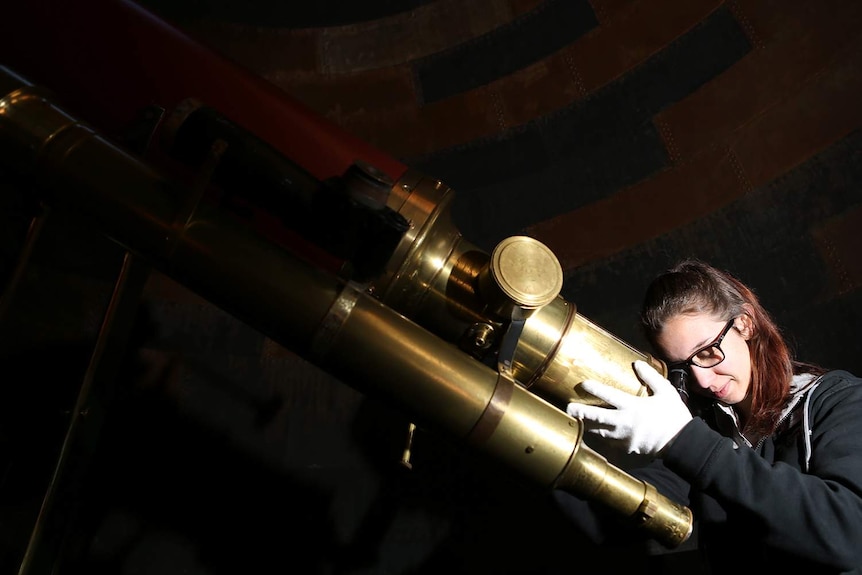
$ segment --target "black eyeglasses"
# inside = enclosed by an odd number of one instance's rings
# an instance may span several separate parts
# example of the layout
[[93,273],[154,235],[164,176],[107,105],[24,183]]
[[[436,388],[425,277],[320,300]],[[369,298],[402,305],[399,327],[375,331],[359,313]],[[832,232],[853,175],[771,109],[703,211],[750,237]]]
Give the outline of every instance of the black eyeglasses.
[[686,360],[667,364],[669,370],[683,370],[692,365],[703,368],[710,368],[719,364],[725,359],[725,355],[720,346],[721,343],[733,325],[736,318],[735,317],[729,320],[716,339],[712,342],[694,351]]
[[709,368],[718,365],[725,359],[725,355],[720,345],[727,333],[733,325],[736,318],[732,318],[727,323],[718,336],[712,343],[700,348],[690,355],[686,360],[668,364],[668,379],[678,391],[684,403],[688,403],[689,397],[687,382],[689,375],[689,366],[693,365],[703,368]]

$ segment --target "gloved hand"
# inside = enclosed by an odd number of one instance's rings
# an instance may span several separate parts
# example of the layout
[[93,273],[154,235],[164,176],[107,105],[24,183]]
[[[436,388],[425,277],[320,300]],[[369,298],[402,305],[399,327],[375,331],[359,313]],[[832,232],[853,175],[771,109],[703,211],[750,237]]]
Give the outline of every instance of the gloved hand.
[[586,405],[582,403],[568,403],[567,413],[573,417],[585,420],[586,431],[608,439],[619,440],[628,453],[656,457],[692,418],[691,414],[673,385],[646,362],[639,360],[634,363],[634,369],[639,378],[652,390],[653,394],[645,397],[635,396],[597,381],[587,380],[581,384],[583,389],[616,408]]

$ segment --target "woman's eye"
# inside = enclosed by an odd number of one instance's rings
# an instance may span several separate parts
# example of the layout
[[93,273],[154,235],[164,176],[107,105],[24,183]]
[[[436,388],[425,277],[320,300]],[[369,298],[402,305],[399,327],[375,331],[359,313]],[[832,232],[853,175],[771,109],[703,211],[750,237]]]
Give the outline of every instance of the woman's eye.
[[698,360],[706,360],[714,358],[717,355],[714,347],[709,347],[698,352],[696,356]]

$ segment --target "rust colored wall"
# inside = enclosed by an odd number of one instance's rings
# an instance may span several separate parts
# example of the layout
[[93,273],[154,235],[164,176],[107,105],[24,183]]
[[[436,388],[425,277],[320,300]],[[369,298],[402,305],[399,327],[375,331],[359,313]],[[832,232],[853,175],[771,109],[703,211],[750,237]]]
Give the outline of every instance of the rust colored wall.
[[636,339],[630,320],[648,278],[680,256],[697,256],[730,268],[757,287],[813,360],[855,368],[858,362],[851,350],[821,345],[823,330],[849,339],[858,324],[860,261],[852,256],[856,240],[843,232],[860,218],[859,152],[862,6],[852,0],[719,2],[715,0],[643,2],[618,0],[586,2],[430,2],[411,11],[349,25],[295,29],[287,25],[248,25],[249,14],[226,18],[189,17],[184,25],[191,34],[283,88],[334,122],[416,168],[440,178],[456,190],[455,217],[465,236],[488,250],[506,236],[524,233],[547,243],[559,257],[566,274],[565,295],[610,328]]

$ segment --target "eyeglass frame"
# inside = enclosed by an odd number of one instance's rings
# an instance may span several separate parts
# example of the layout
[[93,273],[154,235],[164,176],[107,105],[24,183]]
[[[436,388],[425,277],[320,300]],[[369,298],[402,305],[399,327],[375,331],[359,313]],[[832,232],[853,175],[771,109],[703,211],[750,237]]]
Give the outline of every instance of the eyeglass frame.
[[[727,323],[720,333],[712,342],[697,349],[685,360],[666,364],[669,370],[684,370],[693,365],[704,369],[708,369],[716,366],[723,362],[726,357],[725,351],[721,349],[720,345],[727,334],[733,326],[737,317],[733,317]],[[721,359],[715,363],[707,366],[700,365],[694,361],[695,356],[710,348],[716,348],[721,356]]]
[[[725,351],[721,349],[720,345],[734,324],[736,317],[730,319],[716,338],[711,343],[701,347],[694,351],[686,360],[667,364],[668,372],[668,379],[678,392],[682,400],[685,404],[689,404],[689,394],[687,384],[688,378],[690,374],[689,366],[693,365],[704,369],[708,369],[722,363],[726,357]],[[693,359],[702,351],[714,347],[720,352],[721,359],[708,367],[704,367],[694,363]]]

